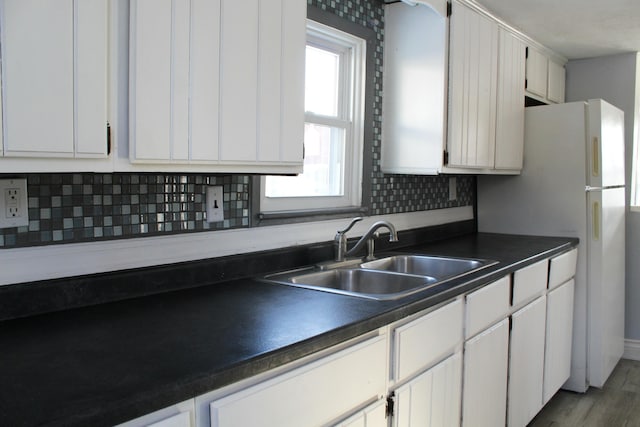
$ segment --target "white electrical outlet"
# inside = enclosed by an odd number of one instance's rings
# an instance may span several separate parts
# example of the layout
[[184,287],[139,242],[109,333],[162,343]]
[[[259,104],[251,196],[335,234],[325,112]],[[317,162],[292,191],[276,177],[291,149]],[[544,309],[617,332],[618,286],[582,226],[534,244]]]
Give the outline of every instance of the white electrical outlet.
[[28,217],[28,208],[27,185],[26,179],[6,179],[0,181],[0,228],[6,228],[24,226],[28,226],[29,222]]
[[223,206],[223,186],[208,186],[206,190],[206,204],[207,222],[219,222],[224,220]]

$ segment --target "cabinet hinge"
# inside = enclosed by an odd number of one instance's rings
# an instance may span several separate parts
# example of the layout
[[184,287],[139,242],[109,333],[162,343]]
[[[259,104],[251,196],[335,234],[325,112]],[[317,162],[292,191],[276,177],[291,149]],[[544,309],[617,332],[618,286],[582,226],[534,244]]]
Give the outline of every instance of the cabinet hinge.
[[386,418],[389,418],[394,416],[394,401],[395,393],[391,392],[387,398],[386,401],[387,401],[385,414]]
[[512,329],[512,326],[513,320],[512,316],[509,316],[508,319],[509,323],[508,328],[509,326],[509,331],[513,330]]
[[525,79],[525,89],[527,89],[528,85],[528,81],[529,80]]
[[449,0],[449,2],[447,2],[447,10],[446,8],[447,17],[450,17],[452,14],[452,4]]
[[448,165],[449,161],[449,156],[448,151],[444,150],[443,153],[443,165]]
[[525,59],[528,59],[529,54],[529,50],[528,47],[525,47]]
[[112,143],[111,140],[111,127],[109,122],[107,122],[106,125],[107,153],[108,156],[111,152]]

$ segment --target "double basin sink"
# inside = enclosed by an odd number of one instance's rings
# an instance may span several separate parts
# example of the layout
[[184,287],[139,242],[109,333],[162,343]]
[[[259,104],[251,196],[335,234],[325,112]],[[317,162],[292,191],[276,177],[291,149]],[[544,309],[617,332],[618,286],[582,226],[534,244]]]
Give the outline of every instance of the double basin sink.
[[495,264],[497,262],[490,260],[402,254],[382,258],[371,261],[357,260],[350,263],[337,263],[298,269],[264,276],[264,280],[287,285],[378,300],[398,299],[410,295]]

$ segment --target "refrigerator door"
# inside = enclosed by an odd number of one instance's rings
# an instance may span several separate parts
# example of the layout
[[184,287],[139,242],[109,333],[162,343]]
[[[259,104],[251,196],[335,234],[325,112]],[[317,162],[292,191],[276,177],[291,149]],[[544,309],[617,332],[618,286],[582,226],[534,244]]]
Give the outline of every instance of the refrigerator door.
[[602,387],[624,352],[625,245],[625,188],[621,187],[599,191],[587,191],[587,211],[589,232],[587,236],[588,280],[587,286],[588,300],[587,313],[588,347],[587,380],[591,386]]
[[587,143],[587,154],[589,165],[587,184],[592,187],[607,187],[625,185],[624,132],[624,112],[602,100],[589,100],[588,108],[589,139]]

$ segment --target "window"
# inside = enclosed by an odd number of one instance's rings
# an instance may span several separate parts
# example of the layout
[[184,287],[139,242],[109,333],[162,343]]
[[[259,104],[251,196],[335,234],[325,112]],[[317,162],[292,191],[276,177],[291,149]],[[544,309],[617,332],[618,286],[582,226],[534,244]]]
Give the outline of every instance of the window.
[[361,205],[363,132],[364,124],[364,94],[366,51],[366,40],[323,24],[309,20],[307,24],[305,87],[305,119],[304,142],[305,149],[304,172],[297,177],[267,176],[262,179],[260,204],[261,210],[269,212],[282,211],[340,208]]

